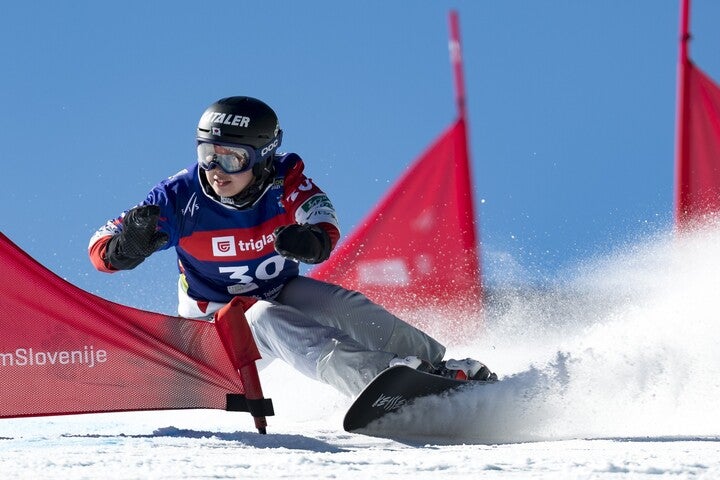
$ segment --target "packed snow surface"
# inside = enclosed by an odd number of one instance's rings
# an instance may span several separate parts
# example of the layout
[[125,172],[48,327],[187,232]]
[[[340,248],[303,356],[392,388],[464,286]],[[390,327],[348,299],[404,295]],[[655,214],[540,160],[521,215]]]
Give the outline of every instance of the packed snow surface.
[[[720,478],[720,348],[720,228],[715,224],[688,234],[665,234],[636,243],[581,266],[547,287],[531,289],[506,285],[490,290],[483,331],[449,345],[449,356],[483,359],[501,378],[496,384],[472,387],[445,398],[426,398],[374,425],[368,433],[391,430],[398,432],[393,440],[342,431],[342,417],[351,400],[277,363],[261,373],[265,394],[273,399],[277,415],[269,418],[268,435],[259,435],[248,414],[206,410],[139,412],[0,420],[0,478],[119,478],[263,478],[388,478],[433,479],[475,478],[559,479]],[[442,340],[458,318],[440,318],[435,336]]]

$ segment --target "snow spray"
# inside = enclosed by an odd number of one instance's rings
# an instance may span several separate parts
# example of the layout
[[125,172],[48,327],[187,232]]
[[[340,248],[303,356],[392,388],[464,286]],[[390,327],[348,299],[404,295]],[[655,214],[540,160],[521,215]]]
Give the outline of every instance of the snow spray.
[[453,442],[498,443],[577,438],[717,438],[720,434],[720,410],[715,407],[720,394],[720,297],[720,222],[686,233],[665,233],[627,247],[583,266],[579,274],[552,287],[530,291],[514,290],[503,293],[486,313],[487,330],[469,345],[448,353],[479,357],[500,374],[501,381],[493,385],[474,387],[446,399],[424,399],[428,407],[439,412],[433,419],[398,418],[410,432],[421,437],[427,421],[442,422]]

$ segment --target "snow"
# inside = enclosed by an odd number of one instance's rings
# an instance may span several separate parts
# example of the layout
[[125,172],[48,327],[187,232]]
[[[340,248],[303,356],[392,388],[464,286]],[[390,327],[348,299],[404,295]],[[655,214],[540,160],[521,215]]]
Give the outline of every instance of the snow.
[[423,398],[413,410],[401,410],[374,428],[391,427],[406,434],[392,440],[342,431],[342,416],[351,401],[326,386],[306,378],[277,363],[261,372],[265,394],[274,400],[276,415],[269,418],[268,435],[256,434],[249,414],[207,410],[140,412],[0,420],[0,478],[125,478],[277,478],[529,479],[568,479],[720,478],[720,351],[715,347],[720,334],[720,229],[715,225],[685,236],[662,235],[626,247],[568,273],[563,281],[535,292],[507,287],[494,291],[485,317],[487,329],[477,338],[449,347],[451,357],[472,356],[483,360],[501,375],[500,383],[472,387],[446,398]]

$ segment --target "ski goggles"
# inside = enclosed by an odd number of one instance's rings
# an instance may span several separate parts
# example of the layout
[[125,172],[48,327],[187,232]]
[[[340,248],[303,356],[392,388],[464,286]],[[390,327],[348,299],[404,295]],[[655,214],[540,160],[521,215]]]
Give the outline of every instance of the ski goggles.
[[227,174],[241,173],[251,169],[257,163],[271,155],[279,145],[281,141],[281,132],[278,136],[266,145],[258,149],[245,145],[228,145],[209,143],[199,143],[197,147],[198,159],[199,166],[204,170],[211,170],[217,166],[221,168]]

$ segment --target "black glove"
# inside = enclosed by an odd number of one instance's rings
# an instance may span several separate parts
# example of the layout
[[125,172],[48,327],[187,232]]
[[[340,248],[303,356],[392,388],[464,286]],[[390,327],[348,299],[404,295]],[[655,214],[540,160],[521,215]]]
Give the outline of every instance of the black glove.
[[132,209],[123,217],[123,230],[114,236],[108,243],[105,258],[108,265],[118,270],[127,270],[135,268],[154,252],[166,244],[168,240],[167,234],[157,231],[157,226],[160,213],[160,208],[156,205],[143,205]]
[[308,224],[290,224],[292,225],[283,226],[276,228],[274,232],[275,239],[274,246],[275,250],[282,256],[310,264],[316,264],[328,259],[331,251],[331,241],[329,236],[326,231],[316,225]]

